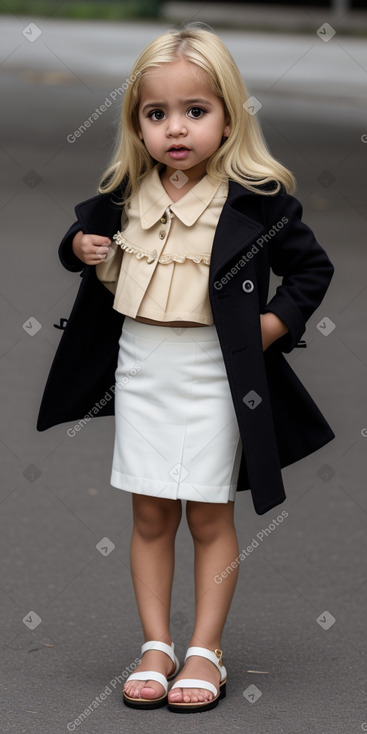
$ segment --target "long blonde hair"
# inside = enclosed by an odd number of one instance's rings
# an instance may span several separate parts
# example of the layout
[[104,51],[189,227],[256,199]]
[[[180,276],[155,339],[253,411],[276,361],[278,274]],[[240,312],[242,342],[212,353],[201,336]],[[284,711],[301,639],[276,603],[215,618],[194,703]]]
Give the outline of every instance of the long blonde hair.
[[[255,115],[248,112],[244,107],[249,95],[238,68],[227,48],[215,33],[192,24],[181,30],[171,29],[150,42],[138,57],[132,70],[123,101],[119,135],[111,163],[103,174],[99,188],[100,193],[112,192],[126,178],[127,183],[124,196],[125,202],[135,195],[141,182],[156,163],[152,158],[138,135],[139,130],[138,113],[141,83],[145,73],[155,67],[183,58],[197,65],[207,72],[210,88],[222,101],[225,112],[229,116],[231,128],[229,136],[207,161],[207,173],[219,181],[232,179],[251,191],[266,195],[278,193],[282,183],[288,193],[295,189],[295,179],[292,173],[270,154]],[[272,181],[273,187],[265,186]]]

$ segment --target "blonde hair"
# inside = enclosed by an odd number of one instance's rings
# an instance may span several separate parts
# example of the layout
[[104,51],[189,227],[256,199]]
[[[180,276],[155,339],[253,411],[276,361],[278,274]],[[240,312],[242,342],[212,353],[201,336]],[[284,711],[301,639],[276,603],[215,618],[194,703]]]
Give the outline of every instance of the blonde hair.
[[225,112],[230,118],[230,134],[207,161],[207,173],[219,181],[231,179],[253,192],[270,195],[279,192],[282,183],[288,193],[295,189],[295,179],[292,173],[274,158],[269,151],[255,115],[251,115],[244,107],[249,95],[238,68],[226,46],[213,31],[191,24],[182,30],[169,30],[152,41],[140,54],[133,68],[123,101],[119,136],[111,163],[103,174],[99,188],[100,193],[112,192],[126,177],[125,202],[136,193],[142,180],[156,164],[138,135],[139,129],[138,113],[141,83],[144,76],[152,68],[184,58],[207,72],[210,88],[222,101]]

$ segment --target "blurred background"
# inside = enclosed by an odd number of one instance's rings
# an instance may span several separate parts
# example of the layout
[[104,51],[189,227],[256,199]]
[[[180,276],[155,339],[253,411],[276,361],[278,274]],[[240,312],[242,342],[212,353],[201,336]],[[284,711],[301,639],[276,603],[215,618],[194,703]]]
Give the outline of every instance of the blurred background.
[[307,28],[311,15],[315,18],[318,10],[333,13],[335,18],[339,15],[338,24],[340,32],[344,29],[353,27],[356,33],[365,33],[365,20],[363,12],[358,16],[354,11],[366,9],[366,0],[311,0],[307,2],[288,0],[280,4],[274,0],[259,0],[255,3],[243,3],[235,0],[230,3],[224,3],[220,0],[199,3],[194,0],[186,2],[167,2],[161,0],[97,0],[23,0],[1,0],[0,13],[29,14],[57,18],[94,19],[116,20],[129,19],[159,19],[186,18],[200,13],[213,22],[220,20],[222,26],[232,26],[234,19],[243,27],[269,28],[273,30],[277,27],[281,29],[290,25],[299,30]]
[[[128,559],[131,528],[131,497],[109,486],[114,430],[112,417],[92,421],[71,440],[66,423],[39,434],[35,426],[43,389],[60,336],[60,319],[68,317],[80,283],[79,275],[64,271],[56,255],[59,242],[74,219],[74,205],[94,195],[116,138],[125,81],[141,48],[166,29],[194,20],[210,25],[228,46],[252,95],[260,102],[258,116],[272,154],[294,172],[305,219],[335,265],[335,275],[325,300],[306,327],[307,349],[298,349],[286,356],[333,428],[337,438],[312,456],[284,470],[287,500],[276,512],[256,517],[248,491],[236,498],[236,519],[240,548],[245,548],[284,509],[288,516],[243,563],[223,642],[231,681],[226,699],[214,714],[200,717],[200,732],[212,732],[214,725],[258,734],[331,731],[338,734],[367,731],[364,687],[367,640],[365,633],[366,571],[366,382],[367,350],[365,332],[366,295],[367,11],[364,0],[298,3],[146,2],[0,1],[0,163],[0,199],[2,254],[0,277],[2,401],[0,510],[2,679],[5,695],[3,717],[7,732],[60,732],[79,728],[89,734],[141,730],[141,719],[121,704],[119,688],[113,688],[86,721],[71,724],[140,652],[141,633],[133,598]],[[193,620],[192,546],[184,521],[179,529],[171,630],[182,657]],[[143,714],[150,731],[168,730],[171,720],[166,710]],[[106,559],[95,546],[107,537],[115,546]],[[261,692],[253,706],[245,694],[251,684]],[[186,718],[177,717],[176,732],[187,730]]]

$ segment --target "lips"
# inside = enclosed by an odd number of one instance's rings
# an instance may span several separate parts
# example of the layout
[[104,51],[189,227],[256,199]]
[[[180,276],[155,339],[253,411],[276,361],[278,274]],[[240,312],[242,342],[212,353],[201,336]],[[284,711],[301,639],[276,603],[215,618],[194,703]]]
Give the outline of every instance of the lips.
[[187,158],[190,152],[190,148],[189,150],[186,146],[170,146],[172,147],[168,150],[168,154],[172,159],[177,160],[183,160]]

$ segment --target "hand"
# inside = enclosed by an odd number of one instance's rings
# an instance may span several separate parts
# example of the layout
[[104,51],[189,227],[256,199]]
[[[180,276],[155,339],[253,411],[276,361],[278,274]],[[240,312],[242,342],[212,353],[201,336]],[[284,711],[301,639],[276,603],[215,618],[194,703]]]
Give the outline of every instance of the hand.
[[87,265],[95,265],[105,260],[109,248],[111,244],[111,240],[109,238],[97,235],[90,235],[84,234],[80,230],[74,237],[72,243],[72,249],[75,255]]
[[289,331],[285,324],[273,312],[268,312],[264,314],[260,314],[260,318],[262,342],[263,352],[275,341]]

